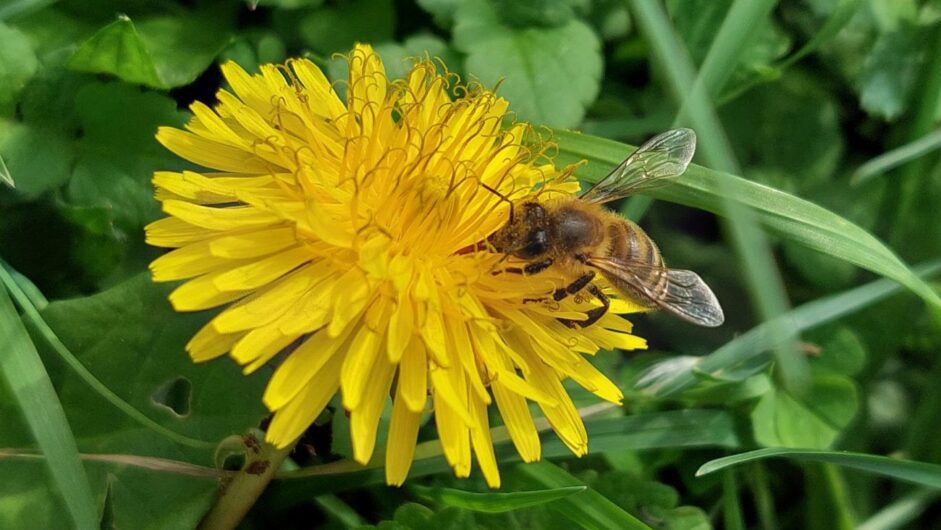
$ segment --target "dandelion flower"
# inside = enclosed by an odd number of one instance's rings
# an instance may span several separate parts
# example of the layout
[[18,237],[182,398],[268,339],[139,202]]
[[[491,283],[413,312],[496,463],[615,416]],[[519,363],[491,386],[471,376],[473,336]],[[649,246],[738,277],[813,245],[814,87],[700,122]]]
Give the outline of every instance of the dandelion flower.
[[567,282],[551,269],[529,277],[500,271],[510,262],[481,243],[508,221],[509,200],[575,193],[574,167],[556,170],[527,125],[507,121],[508,103],[487,89],[462,86],[430,60],[416,62],[405,80],[389,81],[379,58],[368,45],[357,45],[348,58],[349,72],[345,103],[318,67],[306,59],[261,67],[261,74],[251,75],[230,61],[221,68],[231,90],[220,90],[215,108],[194,102],[187,129],[160,128],[156,138],[168,149],[206,171],[156,172],[153,180],[166,217],[146,227],[149,244],[173,249],[150,265],[154,281],[184,281],[169,297],[177,311],[197,311],[226,305],[186,346],[194,362],[208,361],[228,353],[248,374],[266,365],[275,366],[262,400],[273,413],[266,440],[282,448],[296,441],[339,392],[349,417],[354,460],[366,464],[376,452],[377,425],[391,395],[391,420],[384,453],[387,483],[397,485],[406,480],[424,412],[432,411],[446,460],[460,478],[470,475],[473,454],[488,485],[498,488],[500,479],[490,434],[489,406],[495,405],[523,461],[540,459],[540,440],[528,403],[536,403],[556,433],[576,456],[588,451],[586,429],[562,382],[570,378],[602,399],[619,404],[623,395],[586,357],[602,349],[643,349],[645,341],[630,334],[631,324],[617,314],[640,309],[620,300],[599,322],[578,331],[559,323],[559,318],[583,319],[594,302],[576,298],[552,305],[534,302]]

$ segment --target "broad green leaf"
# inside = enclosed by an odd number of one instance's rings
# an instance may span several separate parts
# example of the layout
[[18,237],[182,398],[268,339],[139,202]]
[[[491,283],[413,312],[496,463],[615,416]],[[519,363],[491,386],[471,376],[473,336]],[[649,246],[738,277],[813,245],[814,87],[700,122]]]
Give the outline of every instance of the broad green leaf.
[[450,68],[459,63],[456,53],[448,47],[447,43],[435,36],[428,34],[418,34],[410,37],[400,44],[396,43],[386,43],[378,44],[375,48],[382,58],[389,79],[404,79],[416,59],[421,60],[427,58],[439,58]]
[[69,62],[70,69],[87,72],[112,74],[129,83],[140,84],[155,88],[169,88],[158,75],[153,58],[129,17],[122,15],[115,21],[101,29],[79,47]]
[[775,447],[794,447],[822,449],[830,447],[853,417],[857,408],[857,390],[852,381],[843,375],[816,376],[810,387],[803,395],[796,397],[782,389],[773,389],[761,398],[751,414],[751,421],[755,439],[760,445]]
[[[32,436],[43,453],[56,488],[64,500],[68,515],[77,528],[96,528],[98,524],[97,504],[94,500],[85,470],[80,462],[76,442],[59,398],[36,349],[29,337],[8,295],[6,288],[0,287],[0,372],[31,431]],[[5,483],[12,483],[8,474],[4,473]]]
[[[163,427],[187,437],[208,442],[218,441],[230,435],[243,433],[266,415],[259,399],[265,376],[244,377],[234,363],[226,358],[200,365],[193,364],[184,350],[184,345],[206,319],[204,315],[175,314],[166,300],[167,287],[154,285],[145,273],[94,296],[50,303],[40,314],[58,338],[94,376],[127,403]],[[71,370],[65,369],[58,384],[83,449],[104,452],[129,452],[159,456],[179,457],[181,449],[125,415],[101,413],[102,396]],[[188,413],[181,415],[156,399],[161,388],[183,378],[189,383]],[[185,455],[202,455],[188,451]]]
[[866,347],[856,332],[850,326],[837,326],[824,328],[806,335],[806,339],[816,343],[820,350],[814,357],[812,364],[815,370],[826,371],[851,376],[858,374],[864,368],[866,361]]
[[543,504],[565,498],[586,491],[587,485],[562,487],[542,490],[478,493],[449,488],[415,486],[411,486],[412,490],[421,498],[448,506],[484,513],[500,513]]
[[507,26],[521,28],[540,26],[551,27],[563,25],[572,19],[575,14],[571,0],[529,0],[525,1],[511,0],[489,0],[503,23]]
[[471,0],[461,5],[457,12],[454,33],[454,45],[468,56],[464,66],[468,74],[478,78],[485,86],[494,86],[502,80],[498,93],[512,102],[510,109],[522,120],[559,127],[573,127],[582,121],[587,107],[598,95],[603,66],[599,39],[592,29],[578,19],[572,19],[560,27],[516,29],[503,25],[493,7],[484,0]]
[[925,61],[923,44],[925,35],[918,27],[901,27],[896,31],[879,36],[871,52],[867,57],[859,78],[860,101],[862,108],[871,114],[890,120],[896,118],[905,111],[912,94],[920,65]]
[[141,42],[150,52],[157,75],[163,85],[170,88],[188,85],[212,65],[213,61],[226,45],[230,37],[226,13],[216,15],[213,10],[183,12],[179,15],[142,18],[138,21],[137,27]]
[[432,16],[436,24],[441,28],[450,29],[454,22],[454,15],[461,3],[461,0],[417,0],[418,5]]
[[[30,200],[56,188],[68,180],[73,158],[73,146],[65,136],[55,131],[33,125],[4,121],[0,121],[0,153],[9,176],[15,183],[16,194],[23,199]],[[43,145],[43,156],[36,156],[36,145]]]
[[[580,493],[557,501],[548,507],[557,514],[569,520],[571,524],[588,529],[597,529],[616,528],[624,530],[635,529],[650,529],[647,525],[593,489],[587,489]],[[584,486],[583,482],[551,462],[544,461],[520,466],[517,469],[521,477],[525,477],[529,483],[544,487],[555,488],[578,486]]]
[[224,14],[214,17],[207,12],[188,12],[177,16],[156,16],[138,20],[137,26],[126,16],[121,16],[114,22],[103,28],[80,46],[69,62],[70,68],[81,71],[112,74],[125,81],[160,89],[172,88],[189,84],[204,71],[223,48],[229,37]]
[[667,484],[648,479],[642,475],[643,471],[633,472],[615,470],[601,473],[593,477],[587,474],[587,484],[629,513],[639,514],[642,519],[661,528],[710,530],[709,519],[705,512],[693,506],[680,506],[680,495],[674,488]]
[[0,116],[7,117],[12,116],[14,111],[16,98],[28,81],[37,71],[39,62],[28,38],[19,30],[0,23]]
[[327,55],[337,52],[347,54],[355,42],[378,43],[392,39],[396,14],[391,0],[351,0],[331,7],[323,7],[308,13],[300,22],[300,33],[306,44],[317,52]]
[[[750,368],[741,372],[735,379],[740,380],[762,370],[766,363],[753,361],[774,346],[775,336],[769,332],[769,323],[764,323],[742,334],[707,356],[699,358],[685,358],[681,364],[670,361],[652,366],[638,377],[637,386],[662,397],[674,394],[695,384],[699,375],[722,379],[725,374],[735,371],[744,364]],[[798,330],[805,330],[814,328],[861,309],[898,292],[900,285],[887,279],[882,279],[844,292],[815,300],[792,310],[781,318],[790,319]],[[926,277],[941,271],[941,262],[935,261],[915,268],[918,272]]]
[[[152,199],[153,191],[150,181],[154,171],[179,169],[181,162],[156,142],[154,133],[159,125],[182,125],[186,116],[178,110],[174,101],[164,95],[152,92],[142,92],[126,84],[97,82],[85,85],[76,96],[76,109],[84,135],[80,144],[80,153],[68,186],[67,197],[71,205],[85,207],[101,207],[109,209],[114,224],[125,231],[132,232],[159,216],[159,204]],[[134,238],[139,239],[139,234],[135,233]]]
[[[941,298],[884,244],[863,229],[841,217],[813,203],[768,187],[728,174],[714,171],[698,165],[691,165],[684,175],[674,181],[673,185],[651,192],[654,197],[720,214],[724,212],[723,201],[727,200],[749,207],[757,221],[773,232],[823,253],[839,258],[895,280],[907,287],[937,308],[941,308]],[[556,162],[562,164],[588,159],[590,163],[582,169],[581,177],[588,181],[598,180],[632,151],[630,146],[616,142],[566,131],[555,131],[561,152]],[[720,179],[729,196],[721,197],[718,193]]]
[[211,505],[218,488],[218,477],[196,476],[144,469],[119,463],[84,462],[96,502],[91,507],[100,511],[102,523],[99,527],[97,513],[92,525],[69,525],[64,519],[65,507],[63,501],[49,487],[41,470],[46,465],[42,459],[22,460],[3,457],[0,461],[0,473],[5,478],[0,483],[0,528],[129,528],[145,530],[188,529],[195,528]]
[[903,481],[941,489],[941,465],[932,464],[855,452],[792,449],[786,448],[766,448],[712,460],[702,465],[696,473],[699,477],[735,465],[768,458],[783,457],[799,461],[826,462],[849,468],[885,476]]

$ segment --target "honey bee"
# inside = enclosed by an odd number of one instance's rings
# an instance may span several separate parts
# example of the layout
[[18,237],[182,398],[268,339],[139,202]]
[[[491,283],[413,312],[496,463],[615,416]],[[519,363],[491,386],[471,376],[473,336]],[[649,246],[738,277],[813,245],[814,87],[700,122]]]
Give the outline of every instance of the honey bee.
[[657,246],[638,225],[605,208],[602,204],[650,189],[684,173],[695,151],[696,137],[691,129],[673,129],[648,140],[603,179],[579,196],[544,201],[528,200],[511,205],[509,222],[488,238],[489,245],[497,251],[527,262],[523,267],[503,269],[507,272],[533,275],[554,266],[572,281],[567,286],[556,290],[551,297],[557,302],[586,290],[603,304],[588,311],[585,320],[558,319],[566,326],[583,328],[592,325],[606,313],[610,305],[609,299],[594,281],[599,273],[621,296],[652,309],[662,309],[697,325],[715,327],[724,323],[724,315],[716,296],[700,277],[692,271],[667,268]]

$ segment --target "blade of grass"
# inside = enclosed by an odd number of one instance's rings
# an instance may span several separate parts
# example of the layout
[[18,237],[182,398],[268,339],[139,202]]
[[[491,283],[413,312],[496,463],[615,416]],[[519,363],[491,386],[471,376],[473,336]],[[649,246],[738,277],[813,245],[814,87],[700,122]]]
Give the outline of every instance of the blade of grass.
[[941,492],[929,489],[920,489],[908,494],[884,508],[856,527],[856,530],[893,530],[901,528],[910,528],[910,523],[923,513],[927,508],[941,496]]
[[738,487],[736,475],[734,470],[729,470],[723,473],[722,488],[723,526],[726,530],[745,530],[745,526],[740,501],[738,495]]
[[784,457],[799,461],[822,462],[835,464],[844,467],[872,473],[941,490],[941,465],[892,458],[861,453],[838,451],[793,449],[789,448],[765,448],[713,460],[701,465],[695,476],[702,476],[735,465],[769,458]]
[[216,442],[194,439],[171,430],[148,417],[112,391],[92,374],[58,337],[42,318],[34,304],[35,298],[24,291],[14,277],[15,272],[0,258],[0,283],[10,292],[17,304],[23,311],[25,317],[36,329],[49,346],[60,356],[79,377],[103,398],[129,417],[143,426],[177,443],[190,447],[208,449],[216,446]]
[[[647,529],[651,528],[596,491],[588,488],[581,493],[558,500],[548,506],[552,511],[562,516],[581,528],[592,529]],[[575,486],[585,486],[581,481],[556,465],[549,462],[543,461],[517,467],[519,474],[532,484],[550,488],[559,488]]]
[[748,467],[748,477],[755,503],[756,510],[762,530],[777,530],[779,527],[777,523],[777,516],[775,510],[774,498],[771,492],[769,477],[764,467],[761,462],[756,462]]
[[45,456],[54,482],[62,496],[69,516],[76,528],[98,528],[97,504],[94,499],[85,471],[81,463],[76,443],[63,409],[39,356],[9,297],[6,289],[0,288],[0,370],[36,441]]
[[314,502],[341,525],[346,528],[358,528],[367,524],[365,520],[348,504],[334,494],[325,494],[314,497]]
[[882,175],[906,163],[919,158],[941,147],[941,129],[934,131],[911,142],[891,150],[868,161],[860,166],[852,175],[850,181],[851,185],[859,185],[877,176]]
[[426,487],[414,485],[409,488],[420,498],[445,505],[483,513],[502,513],[514,510],[543,504],[563,499],[572,495],[586,491],[587,486],[583,485],[567,486],[550,489],[508,492],[507,493],[493,492],[480,493],[448,488],[434,487]]
[[4,161],[2,156],[0,156],[0,181],[11,188],[15,188],[15,182],[6,165]]
[[[941,26],[935,26],[927,38],[933,44],[929,49],[932,53],[928,53],[929,59],[922,69],[922,76],[917,85],[919,89],[905,131],[906,141],[914,141],[928,134],[934,126],[937,110],[941,104]],[[922,228],[919,223],[913,227],[912,221],[919,217],[911,215],[913,209],[924,188],[933,184],[933,180],[927,177],[931,175],[930,168],[936,161],[936,157],[923,157],[904,168],[896,181],[899,194],[896,198],[892,193],[886,194],[886,200],[892,200],[895,214],[890,242],[899,245],[909,240],[912,234],[919,234]]]
[[[723,200],[741,203],[751,208],[760,224],[776,234],[823,253],[851,263],[899,282],[917,294],[934,307],[941,309],[941,297],[903,262],[884,244],[859,226],[819,206],[789,194],[722,172],[716,171],[697,165],[691,165],[687,171],[670,185],[650,192],[653,197],[724,215]],[[581,176],[591,183],[604,176],[632,150],[631,146],[610,140],[578,134],[574,132],[558,130],[553,134],[559,146],[558,164],[564,164],[586,159],[591,163],[581,167]],[[725,198],[720,193],[720,189],[725,189]]]
[[[724,130],[720,123],[710,100],[709,89],[718,90],[727,78],[757,24],[755,17],[767,16],[772,4],[766,1],[736,0],[725,19],[704,63],[710,65],[710,70],[698,78],[694,67],[685,48],[673,30],[663,6],[654,0],[632,0],[631,5],[641,31],[649,42],[659,64],[663,65],[671,93],[681,108],[680,123],[688,123],[700,133],[702,154],[708,164],[720,170],[737,174],[741,173]],[[725,228],[741,264],[749,294],[762,320],[770,320],[788,310],[789,306],[784,286],[765,237],[758,227],[753,213],[748,205],[729,200],[730,186],[726,181],[720,179],[717,190],[721,200],[720,205],[728,219]],[[775,350],[778,371],[784,387],[796,393],[807,387],[809,379],[809,365],[797,347],[795,330],[782,321],[777,321],[772,331],[781,337]]]
[[[696,363],[689,363],[662,378],[652,379],[642,386],[646,372],[639,375],[638,385],[660,397],[673,395],[695,384],[697,380],[697,373],[719,378],[723,371],[742,364],[769,350],[775,338],[764,323],[735,338]],[[799,331],[809,330],[857,311],[899,292],[902,286],[888,279],[880,279],[865,285],[809,302],[780,317],[790,319]],[[928,277],[941,271],[941,258],[915,267],[914,271],[923,276]]]

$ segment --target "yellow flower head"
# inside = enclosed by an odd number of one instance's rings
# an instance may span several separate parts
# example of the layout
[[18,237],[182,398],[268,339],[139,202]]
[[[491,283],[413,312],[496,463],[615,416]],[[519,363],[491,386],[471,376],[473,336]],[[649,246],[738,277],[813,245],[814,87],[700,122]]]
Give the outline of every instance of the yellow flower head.
[[377,426],[388,396],[392,396],[391,423],[384,455],[388,483],[401,484],[409,471],[423,412],[432,411],[445,457],[458,476],[469,476],[473,453],[488,484],[497,488],[500,480],[489,431],[488,407],[494,402],[523,461],[540,459],[540,440],[527,402],[535,402],[564,443],[578,456],[588,451],[586,430],[562,383],[568,377],[607,401],[621,402],[621,391],[584,358],[601,349],[642,349],[644,341],[630,334],[631,324],[616,314],[637,308],[622,302],[594,325],[578,331],[561,324],[559,318],[584,319],[592,301],[571,298],[559,304],[533,303],[567,282],[552,269],[530,277],[503,271],[513,261],[487,248],[486,239],[508,221],[509,200],[573,193],[578,187],[569,169],[558,171],[527,138],[533,136],[525,124],[506,125],[507,102],[485,89],[456,86],[429,61],[418,62],[404,81],[387,81],[381,61],[368,45],[358,45],[350,55],[346,104],[317,67],[305,59],[261,67],[261,74],[251,76],[231,61],[221,67],[232,92],[220,89],[215,109],[195,102],[185,131],[162,127],[156,137],[168,149],[208,171],[156,172],[154,183],[166,217],[146,227],[149,244],[174,249],[150,264],[154,281],[187,280],[169,296],[179,312],[228,306],[195,335],[186,348],[197,363],[228,353],[250,373],[280,357],[262,400],[274,414],[266,439],[278,446],[288,446],[310,426],[339,390],[349,415],[354,459],[366,464],[374,454]]

